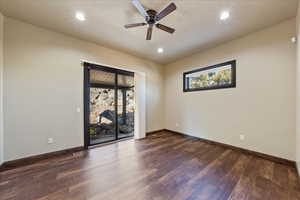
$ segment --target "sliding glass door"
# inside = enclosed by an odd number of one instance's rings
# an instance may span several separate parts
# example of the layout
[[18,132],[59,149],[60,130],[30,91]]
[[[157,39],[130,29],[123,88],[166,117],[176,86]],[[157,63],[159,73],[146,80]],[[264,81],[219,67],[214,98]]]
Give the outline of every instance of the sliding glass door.
[[134,101],[134,78],[133,76],[123,75],[118,75],[118,138],[124,138],[129,137],[134,135],[134,110],[135,106]]
[[85,146],[89,146],[109,142],[128,137],[132,137],[134,133],[134,110],[135,106],[134,101],[134,74],[131,72],[85,63],[84,68],[85,79],[84,83],[85,85],[84,89],[85,97],[84,101],[85,105]]

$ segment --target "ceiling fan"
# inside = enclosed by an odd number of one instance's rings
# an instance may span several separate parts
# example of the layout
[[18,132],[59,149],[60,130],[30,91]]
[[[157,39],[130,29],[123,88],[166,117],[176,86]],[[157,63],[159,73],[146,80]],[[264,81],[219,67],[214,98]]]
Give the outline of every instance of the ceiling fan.
[[173,33],[175,32],[175,29],[169,27],[158,23],[156,23],[171,13],[177,8],[175,4],[173,3],[170,4],[164,9],[159,13],[158,14],[155,10],[149,9],[151,10],[146,11],[143,6],[139,0],[132,0],[132,2],[133,4],[144,18],[145,20],[146,21],[142,23],[128,24],[123,27],[127,28],[131,28],[148,25],[146,40],[151,40],[152,36],[153,26],[156,26],[157,28],[172,34]]

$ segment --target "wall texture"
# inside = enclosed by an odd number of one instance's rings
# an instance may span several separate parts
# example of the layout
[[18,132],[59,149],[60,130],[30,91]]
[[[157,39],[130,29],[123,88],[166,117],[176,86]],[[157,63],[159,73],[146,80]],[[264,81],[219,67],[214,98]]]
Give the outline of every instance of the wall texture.
[[[43,153],[55,151],[83,145],[83,113],[76,113],[77,106],[83,110],[83,69],[81,65],[81,60],[88,60],[103,64],[146,73],[146,130],[150,131],[166,128],[260,152],[293,160],[295,159],[295,145],[300,143],[299,136],[296,142],[295,129],[296,125],[295,120],[295,84],[296,46],[290,42],[290,38],[295,35],[295,20],[291,19],[280,24],[199,53],[163,67],[152,62],[126,54],[28,24],[9,18],[4,18],[4,126],[5,130],[4,159],[6,161]],[[227,61],[237,59],[237,88],[186,93],[182,93],[182,72]],[[49,137],[54,138],[55,143],[48,146],[47,141]],[[240,133],[246,136],[244,141],[239,140]],[[1,43],[0,43],[0,73],[1,69]],[[0,34],[3,29],[0,17]],[[299,153],[296,160],[300,160]]]
[[298,11],[298,12],[296,20],[296,26],[297,36],[298,42],[297,40],[296,62],[297,60],[296,67],[296,160],[299,173],[300,171],[300,4],[299,2]]
[[[174,63],[165,66],[165,128],[182,132],[187,134],[237,146],[256,151],[292,160],[295,159],[295,63],[296,58],[295,51],[296,46],[289,39],[295,35],[295,19],[291,19],[280,24],[235,40],[206,51],[191,56]],[[237,59],[237,87],[233,89],[227,89],[182,93],[182,72],[227,61]],[[245,140],[241,141],[238,136],[241,134],[245,135]]]
[[[147,97],[146,108],[146,130],[151,131],[164,128],[162,111],[163,109],[163,70],[161,66],[146,60],[80,40],[28,24],[9,18],[5,18],[4,23],[4,110],[5,136],[5,161],[12,160],[32,155],[55,151],[83,145],[83,113],[77,113],[75,108],[80,107],[83,111],[83,68],[81,65],[81,59],[92,61],[110,66],[117,66],[125,69],[138,71],[146,73],[146,93]],[[47,145],[47,138],[54,137],[55,144]]]
[[0,165],[3,163],[4,159],[4,144],[3,119],[3,26],[4,18],[2,14],[0,12]]

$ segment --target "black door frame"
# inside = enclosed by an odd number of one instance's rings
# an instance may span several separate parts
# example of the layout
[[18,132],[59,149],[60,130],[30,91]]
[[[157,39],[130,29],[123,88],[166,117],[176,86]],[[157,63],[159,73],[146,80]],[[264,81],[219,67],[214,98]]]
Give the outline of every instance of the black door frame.
[[[134,72],[118,69],[100,65],[99,65],[86,62],[83,63],[84,69],[84,145],[86,149],[90,146],[97,145],[104,143],[111,142],[117,140],[119,140],[118,135],[119,131],[118,116],[118,89],[123,89],[123,87],[118,86],[118,75],[125,75],[134,77]],[[90,87],[109,88],[114,89],[115,91],[115,130],[115,140],[104,142],[97,144],[91,144],[90,141],[89,131],[90,111],[89,105],[90,103]],[[108,85],[100,84],[90,83],[90,70],[96,70],[108,72],[116,74],[115,75],[115,84],[113,87]],[[122,139],[125,138],[124,136]],[[133,136],[128,136],[131,137]]]

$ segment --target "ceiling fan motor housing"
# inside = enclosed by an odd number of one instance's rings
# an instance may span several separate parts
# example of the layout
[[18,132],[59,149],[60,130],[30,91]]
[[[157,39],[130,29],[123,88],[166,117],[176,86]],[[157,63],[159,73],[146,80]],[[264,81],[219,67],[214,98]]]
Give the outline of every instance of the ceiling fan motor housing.
[[156,23],[156,16],[157,12],[154,10],[150,10],[152,9],[148,10],[147,12],[149,16],[146,20],[148,24],[152,25]]

